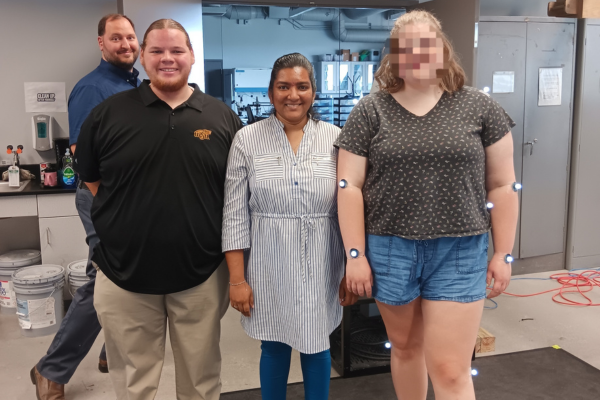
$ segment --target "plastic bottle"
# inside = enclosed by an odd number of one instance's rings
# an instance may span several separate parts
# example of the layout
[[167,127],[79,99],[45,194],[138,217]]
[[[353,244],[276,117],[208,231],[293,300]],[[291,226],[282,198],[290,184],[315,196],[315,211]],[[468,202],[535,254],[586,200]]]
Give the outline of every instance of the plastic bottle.
[[71,188],[75,188],[77,181],[77,176],[74,170],[73,165],[73,160],[68,147],[65,154],[62,160],[61,178],[61,182],[64,187]]
[[15,154],[13,158],[13,165],[8,168],[9,182],[9,187],[20,187],[20,170],[18,164],[18,159],[16,153],[13,154]]

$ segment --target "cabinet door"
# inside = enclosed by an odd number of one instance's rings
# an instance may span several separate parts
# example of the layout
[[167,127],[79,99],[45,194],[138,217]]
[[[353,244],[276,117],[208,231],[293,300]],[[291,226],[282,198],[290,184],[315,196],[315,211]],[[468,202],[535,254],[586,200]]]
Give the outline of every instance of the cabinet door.
[[378,63],[376,62],[365,62],[363,66],[363,92],[370,93],[374,82],[375,82],[375,72],[377,71]]
[[336,93],[337,91],[336,82],[337,84],[337,67],[336,62],[320,62],[320,80],[319,84],[321,93]]
[[338,75],[339,91],[340,94],[349,94],[353,96],[360,96],[363,91],[363,62],[340,62]]
[[345,94],[350,93],[352,85],[351,82],[351,68],[352,62],[339,62],[338,83],[339,94]]
[[[560,253],[564,251],[570,143],[572,118],[572,104],[575,25],[571,23],[531,23],[527,24],[526,98],[525,107],[524,143],[536,143],[523,146],[523,180],[521,230],[521,258]],[[556,88],[560,89],[560,101],[555,101],[556,105],[545,105],[540,99],[555,93]],[[539,74],[549,71],[555,71],[549,78]],[[557,79],[560,74],[562,83]]]
[[[523,137],[524,116],[523,105],[525,101],[527,34],[527,24],[520,22],[480,22],[478,43],[476,85],[478,89],[487,91],[506,111],[516,124],[512,129],[514,152],[514,165],[517,182],[523,182],[522,177]],[[514,247],[512,255],[520,259],[520,236],[521,212],[520,212]],[[505,76],[514,81],[512,89],[499,86]],[[521,204],[521,192],[519,192],[519,204]]]
[[350,93],[354,96],[362,96],[364,89],[364,84],[363,86],[364,78],[364,62],[354,62],[351,67],[352,73],[352,79],[354,92],[351,89]]
[[88,257],[88,247],[86,241],[86,235],[80,217],[71,217],[40,218],[39,221],[42,263],[61,265],[66,268],[70,262],[86,258]]

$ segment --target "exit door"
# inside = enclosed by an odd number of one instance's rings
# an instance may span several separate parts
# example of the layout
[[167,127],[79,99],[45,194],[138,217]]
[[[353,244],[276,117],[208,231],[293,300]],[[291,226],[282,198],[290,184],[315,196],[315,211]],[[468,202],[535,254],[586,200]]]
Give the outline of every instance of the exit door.
[[568,171],[572,118],[572,90],[574,55],[575,26],[574,22],[511,22],[481,21],[479,25],[479,35],[477,55],[477,87],[481,89],[488,88],[491,96],[500,103],[517,124],[513,129],[515,169],[517,180],[524,185],[519,197],[520,205],[520,214],[514,251],[513,255],[520,259],[564,252],[568,186]]

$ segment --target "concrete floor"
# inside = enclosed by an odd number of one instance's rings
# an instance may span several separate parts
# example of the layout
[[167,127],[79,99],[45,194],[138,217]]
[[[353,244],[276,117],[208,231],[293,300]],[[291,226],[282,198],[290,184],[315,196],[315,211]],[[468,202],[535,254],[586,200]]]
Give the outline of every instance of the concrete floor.
[[[507,353],[557,345],[600,370],[600,347],[596,341],[600,330],[600,307],[571,307],[553,303],[550,294],[527,298],[516,298],[503,295],[498,300],[499,307],[494,310],[485,310],[482,325],[496,336],[496,352],[485,355]],[[22,336],[15,316],[0,314],[0,398],[14,400],[35,400],[35,390],[29,379],[29,371],[46,351],[53,337],[27,338]],[[241,390],[259,387],[258,367],[260,352],[259,342],[247,337],[239,324],[239,314],[230,308],[223,321],[221,348],[223,355],[222,380],[224,392]],[[114,398],[112,387],[108,374],[101,374],[97,369],[97,362],[103,338],[101,334],[89,354],[80,366],[66,389],[66,399],[71,400],[102,400]],[[160,386],[156,400],[175,399],[173,357],[168,345]],[[515,293],[532,293],[550,289],[558,286],[554,281],[516,280],[511,283],[509,291]],[[298,354],[294,353],[289,382],[297,382],[302,380]],[[595,289],[589,296],[595,303],[600,303],[600,289]],[[516,277],[547,277],[552,273],[540,273]],[[338,375],[332,370],[332,376]]]

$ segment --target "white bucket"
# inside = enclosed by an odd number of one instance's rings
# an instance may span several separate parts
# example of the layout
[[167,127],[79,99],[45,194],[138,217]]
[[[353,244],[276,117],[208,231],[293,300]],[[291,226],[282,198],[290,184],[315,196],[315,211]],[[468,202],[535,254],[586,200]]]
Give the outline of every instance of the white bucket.
[[91,279],[87,276],[86,272],[88,260],[84,259],[72,262],[67,266],[67,270],[69,287],[69,291],[72,296],[75,296],[75,292],[82,286],[87,283]]
[[16,302],[16,296],[14,292],[12,281],[12,273],[18,269],[27,266],[39,264],[41,260],[41,254],[39,250],[26,249],[24,250],[14,250],[0,255],[0,313],[9,314],[15,314],[17,309]]
[[23,336],[32,337],[42,336],[57,333],[64,314],[63,303],[64,267],[57,265],[46,264],[27,267],[16,270],[12,276],[14,290],[16,294],[17,308],[17,313]]

